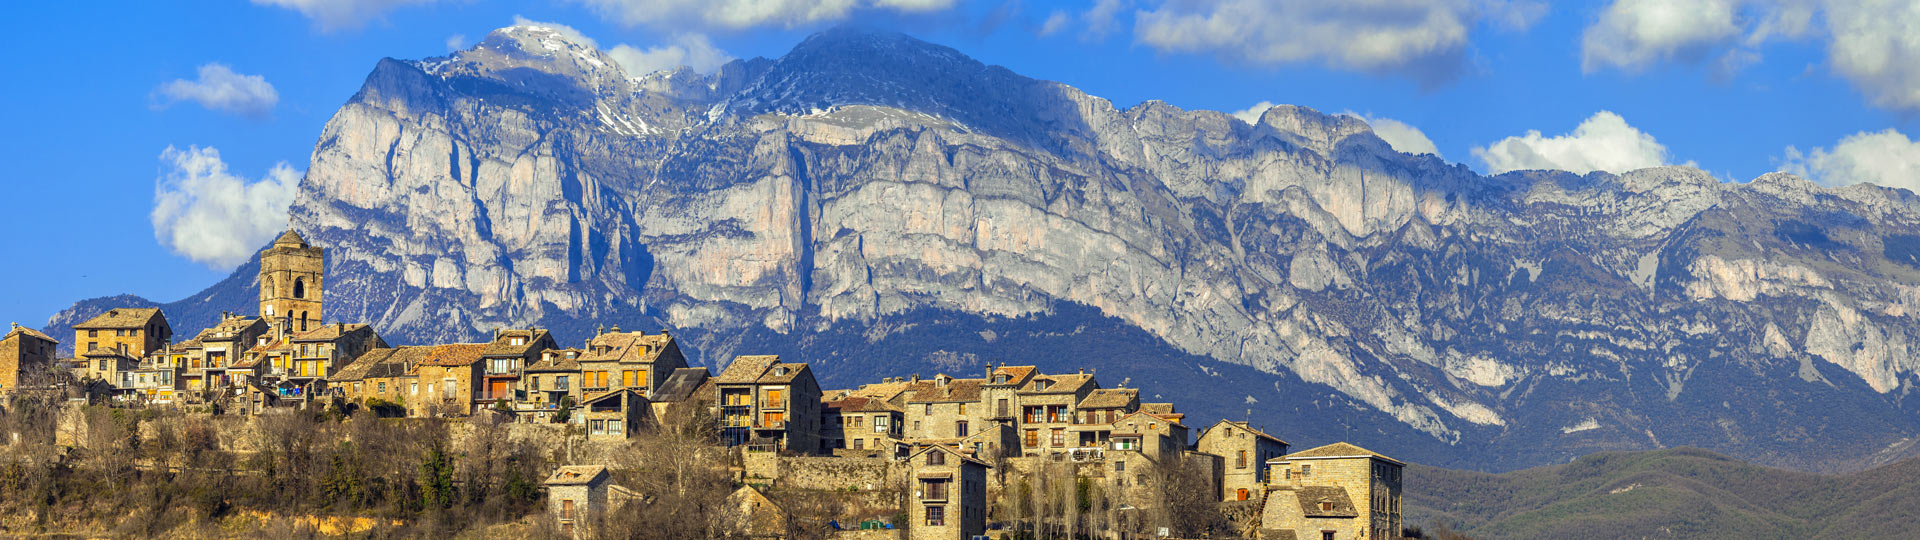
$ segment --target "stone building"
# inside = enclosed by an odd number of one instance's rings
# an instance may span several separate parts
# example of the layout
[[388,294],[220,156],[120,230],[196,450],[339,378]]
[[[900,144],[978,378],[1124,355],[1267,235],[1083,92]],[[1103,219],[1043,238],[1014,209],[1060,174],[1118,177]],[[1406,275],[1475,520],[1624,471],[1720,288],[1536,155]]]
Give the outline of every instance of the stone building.
[[639,390],[632,388],[622,388],[587,397],[581,404],[575,423],[585,426],[588,439],[596,441],[621,441],[638,434],[650,423],[652,416],[650,402]]
[[732,511],[728,531],[732,537],[752,539],[779,539],[788,537],[790,517],[786,511],[752,486],[742,486],[726,498],[726,507]]
[[988,420],[1010,428],[1018,434],[1021,409],[1018,400],[1018,390],[1029,382],[1036,372],[1035,366],[1009,366],[1001,365],[988,369],[986,382],[982,384],[981,395],[985,415]]
[[311,246],[294,230],[289,229],[260,255],[259,292],[260,318],[286,327],[293,332],[304,332],[318,326],[323,319],[324,248]]
[[885,455],[890,455],[894,448],[900,445],[904,435],[902,426],[905,416],[904,411],[880,398],[848,395],[848,391],[837,391],[836,395],[823,398],[822,410],[823,414],[820,453],[826,454],[842,449],[858,451],[880,451]]
[[91,352],[114,351],[128,358],[140,358],[152,352],[163,349],[172,338],[172,331],[163,313],[157,308],[116,308],[107,311],[74,326],[75,334],[74,343],[76,358]]
[[912,490],[908,499],[907,518],[910,522],[907,528],[909,540],[962,540],[985,534],[987,500],[986,471],[990,465],[948,446],[935,444],[926,447],[906,457]]
[[386,342],[367,324],[334,323],[320,326],[308,331],[294,333],[289,341],[290,352],[284,377],[297,383],[306,384],[332,376],[341,368],[368,351],[387,347]]
[[329,388],[348,401],[365,405],[374,400],[378,400],[410,407],[418,393],[418,379],[414,372],[415,364],[432,350],[431,346],[407,346],[394,348],[376,348],[361,355],[329,377]]
[[578,382],[581,378],[581,370],[576,360],[585,353],[583,349],[548,349],[540,352],[540,359],[526,367],[520,380],[523,390],[521,397],[515,404],[516,415],[523,421],[538,422],[551,421],[561,408],[570,400],[572,404],[579,404],[582,396]]
[[1220,456],[1223,464],[1223,472],[1220,481],[1222,500],[1256,500],[1263,495],[1263,487],[1267,482],[1267,469],[1261,465],[1269,459],[1285,455],[1288,447],[1286,442],[1252,427],[1248,423],[1221,420],[1201,435],[1197,448],[1199,452]]
[[480,359],[489,344],[443,344],[424,348],[417,362],[413,362],[413,374],[417,379],[417,391],[410,386],[406,402],[413,416],[432,416],[446,414],[471,414],[476,408],[490,405],[479,400],[478,382],[481,377]]
[[627,490],[612,484],[604,466],[598,465],[572,465],[560,467],[543,482],[547,489],[548,511],[557,521],[563,536],[576,537],[598,517],[613,510],[613,506],[624,502],[632,495]]
[[1189,429],[1177,420],[1137,410],[1117,419],[1111,425],[1111,440],[1108,447],[1113,450],[1138,452],[1156,461],[1177,458],[1188,450]]
[[981,388],[986,379],[957,379],[942,373],[929,380],[916,381],[905,395],[905,437],[911,439],[959,439],[968,437],[988,423],[986,411],[981,404]]
[[714,408],[717,394],[708,370],[704,367],[694,368],[680,368],[673,371],[652,389],[651,404],[654,424],[664,429],[685,430],[693,428],[697,425],[702,429],[713,424],[710,414]]
[[525,369],[543,358],[543,351],[558,348],[549,331],[542,329],[503,329],[496,332],[482,355],[482,377],[477,399],[488,404],[499,402],[514,403],[520,400],[526,390],[522,385],[522,376]]
[[731,445],[745,445],[751,450],[815,452],[819,449],[821,392],[808,364],[783,362],[775,355],[738,356],[713,380],[719,406],[719,422],[722,440]]
[[1391,540],[1399,537],[1402,530],[1401,504],[1403,463],[1378,453],[1343,442],[1328,445],[1272,459],[1267,462],[1271,480],[1263,507],[1261,527],[1264,537],[1284,537],[1289,533],[1297,539],[1340,539]]
[[[52,368],[57,351],[58,341],[37,330],[13,323],[4,338],[0,338],[0,394],[9,393],[22,386],[23,373],[31,374],[39,370],[47,370]],[[24,378],[32,382],[30,376]]]
[[1021,413],[1018,421],[1023,455],[1031,456],[1065,452],[1078,442],[1068,437],[1068,430],[1073,426],[1076,406],[1099,386],[1092,375],[1080,373],[1063,375],[1035,375],[1015,392]]
[[215,325],[202,331],[187,343],[184,351],[187,358],[184,378],[191,379],[197,386],[186,387],[187,391],[214,392],[239,387],[248,375],[256,372],[256,366],[247,366],[245,353],[256,346],[258,339],[269,331],[269,327],[262,319],[223,312],[221,318]]
[[1094,389],[1075,406],[1074,425],[1069,428],[1069,438],[1074,439],[1075,447],[1102,449],[1108,448],[1114,422],[1139,408],[1138,388]]
[[687,367],[686,360],[676,342],[667,331],[652,336],[641,332],[620,332],[617,326],[610,331],[601,333],[587,341],[584,355],[577,359],[582,373],[582,384],[584,391],[590,393],[622,388],[633,388],[650,397],[657,380],[678,369]]

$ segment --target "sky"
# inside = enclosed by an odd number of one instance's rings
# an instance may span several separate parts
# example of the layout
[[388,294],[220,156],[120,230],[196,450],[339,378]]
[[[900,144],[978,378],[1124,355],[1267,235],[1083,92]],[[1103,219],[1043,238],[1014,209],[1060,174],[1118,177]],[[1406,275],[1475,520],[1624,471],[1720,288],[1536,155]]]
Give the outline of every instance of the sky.
[[1437,155],[1486,174],[1536,168],[1617,172],[1669,164],[1695,166],[1732,183],[1783,170],[1829,186],[1864,182],[1920,190],[1920,67],[1920,3],[1882,0],[1612,0],[1554,3],[1519,0],[1006,0],[264,0],[113,4],[37,2],[9,6],[18,23],[0,35],[9,56],[0,89],[0,148],[7,152],[0,247],[13,258],[0,271],[0,317],[34,327],[78,299],[129,292],[166,303],[213,284],[278,233],[321,128],[382,57],[419,59],[469,47],[495,29],[531,20],[572,27],[634,73],[684,64],[706,72],[730,58],[777,57],[812,32],[844,23],[900,31],[1036,78],[1061,81],[1126,108],[1150,99],[1255,118],[1267,105],[1290,104],[1363,117],[1397,150]]

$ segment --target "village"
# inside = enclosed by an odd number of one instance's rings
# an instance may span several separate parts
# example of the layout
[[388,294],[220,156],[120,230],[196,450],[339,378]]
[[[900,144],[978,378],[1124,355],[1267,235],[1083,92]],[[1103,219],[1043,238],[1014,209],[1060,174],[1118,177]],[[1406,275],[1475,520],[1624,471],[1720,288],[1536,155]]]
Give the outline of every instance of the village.
[[[21,375],[39,367],[70,375],[68,386],[90,389],[71,399],[128,408],[158,408],[216,415],[271,415],[278,411],[349,407],[386,417],[471,418],[578,434],[590,445],[623,445],[652,430],[697,425],[735,465],[732,504],[742,509],[741,536],[779,538],[789,517],[760,491],[773,486],[852,492],[892,490],[890,519],[834,519],[830,538],[976,539],[1049,537],[1054,534],[1019,525],[1005,499],[1042,476],[1059,477],[1116,501],[1105,537],[1180,537],[1165,521],[1177,480],[1232,520],[1207,535],[1271,539],[1374,540],[1401,538],[1402,462],[1341,441],[1298,451],[1254,420],[1191,425],[1173,403],[1143,402],[1140,388],[1102,385],[1092,370],[1045,374],[1030,366],[991,364],[971,373],[895,376],[847,389],[823,389],[805,360],[753,354],[734,358],[717,373],[689,364],[672,334],[602,328],[582,343],[560,343],[544,328],[502,328],[484,342],[390,347],[369,324],[324,322],[324,251],[290,229],[260,255],[258,313],[224,313],[218,323],[188,339],[175,339],[166,315],[156,308],[116,307],[74,326],[73,358],[58,358],[58,339],[15,324],[0,343],[0,395],[36,388]],[[544,478],[546,516],[563,536],[581,537],[608,515],[640,511],[648,494],[615,484],[607,462],[556,463]]]

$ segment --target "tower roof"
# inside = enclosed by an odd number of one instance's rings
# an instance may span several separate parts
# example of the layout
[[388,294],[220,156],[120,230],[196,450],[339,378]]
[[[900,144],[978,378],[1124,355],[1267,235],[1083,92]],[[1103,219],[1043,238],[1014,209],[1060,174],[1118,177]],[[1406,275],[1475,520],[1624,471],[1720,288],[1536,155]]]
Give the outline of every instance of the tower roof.
[[307,247],[308,244],[301,235],[294,230],[290,228],[275,240],[274,245],[277,247],[281,246],[300,247]]

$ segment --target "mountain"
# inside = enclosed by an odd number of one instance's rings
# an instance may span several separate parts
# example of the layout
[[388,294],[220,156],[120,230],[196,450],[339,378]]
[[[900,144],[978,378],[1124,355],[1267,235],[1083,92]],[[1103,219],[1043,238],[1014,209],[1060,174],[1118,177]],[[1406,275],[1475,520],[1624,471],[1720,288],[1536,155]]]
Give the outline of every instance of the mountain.
[[[1864,185],[1829,190],[1785,174],[1726,184],[1695,168],[1667,167],[1616,174],[1527,171],[1487,177],[1432,156],[1397,153],[1357,118],[1290,106],[1270,108],[1255,123],[1151,100],[1125,109],[1060,83],[1033,79],[903,35],[842,28],[811,36],[782,58],[733,61],[711,76],[684,70],[635,75],[553,28],[530,25],[498,29],[472,49],[422,61],[382,60],[321,133],[291,212],[292,225],[328,252],[327,319],[371,322],[393,343],[470,340],[501,326],[543,325],[576,342],[598,325],[674,329],[701,362],[718,366],[737,353],[782,352],[816,364],[826,386],[850,386],[883,375],[979,372],[990,361],[1095,368],[1107,385],[1124,382],[1178,401],[1195,419],[1246,418],[1303,445],[1345,439],[1415,461],[1489,471],[1560,462],[1596,451],[1699,446],[1767,464],[1810,470],[1854,470],[1916,454],[1920,417],[1904,400],[1920,380],[1913,342],[1920,334],[1920,202],[1910,192]],[[247,310],[253,280],[244,271],[173,307]]]
[[1493,539],[1746,538],[1913,538],[1920,533],[1911,517],[1920,504],[1920,459],[1910,459],[1865,471],[1831,476],[1761,467],[1702,450],[1688,448],[1645,452],[1606,452],[1583,457],[1566,464],[1498,474],[1448,470],[1415,465],[1406,470],[1405,514],[1408,524],[1448,524],[1480,539]]

